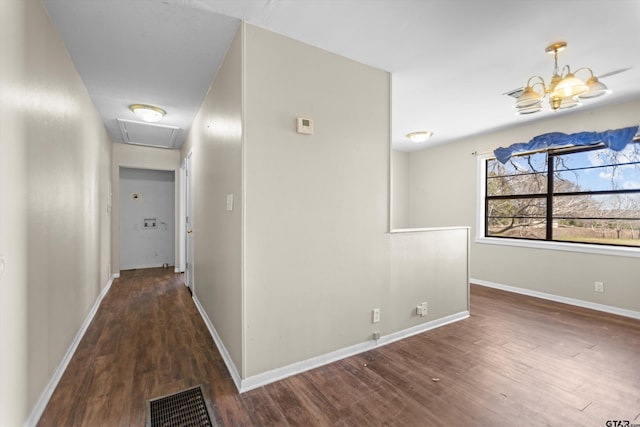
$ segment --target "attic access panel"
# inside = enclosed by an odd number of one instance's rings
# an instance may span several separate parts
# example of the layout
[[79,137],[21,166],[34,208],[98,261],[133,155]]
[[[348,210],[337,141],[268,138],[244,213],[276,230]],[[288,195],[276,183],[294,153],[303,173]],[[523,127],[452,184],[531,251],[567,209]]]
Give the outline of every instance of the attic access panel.
[[179,127],[173,126],[134,121],[122,119],[117,119],[122,135],[124,143],[172,149],[174,146],[177,136],[181,129]]

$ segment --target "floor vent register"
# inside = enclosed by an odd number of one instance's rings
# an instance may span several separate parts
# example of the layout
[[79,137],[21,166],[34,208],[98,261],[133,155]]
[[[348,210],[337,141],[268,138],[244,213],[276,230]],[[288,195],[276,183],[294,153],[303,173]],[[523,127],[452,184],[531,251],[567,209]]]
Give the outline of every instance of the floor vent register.
[[202,391],[201,386],[197,386],[169,395],[149,400],[148,401],[147,427],[215,427],[215,425],[211,420]]

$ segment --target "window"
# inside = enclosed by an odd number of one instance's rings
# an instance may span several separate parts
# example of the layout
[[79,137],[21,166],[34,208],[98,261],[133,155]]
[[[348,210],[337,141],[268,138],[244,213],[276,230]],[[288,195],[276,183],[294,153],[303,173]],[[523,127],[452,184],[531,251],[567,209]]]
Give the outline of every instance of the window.
[[485,237],[510,238],[640,247],[640,143],[635,142],[627,145],[623,151],[614,151],[601,145],[555,149],[546,151],[513,156],[505,165],[491,158],[486,161],[485,216]]

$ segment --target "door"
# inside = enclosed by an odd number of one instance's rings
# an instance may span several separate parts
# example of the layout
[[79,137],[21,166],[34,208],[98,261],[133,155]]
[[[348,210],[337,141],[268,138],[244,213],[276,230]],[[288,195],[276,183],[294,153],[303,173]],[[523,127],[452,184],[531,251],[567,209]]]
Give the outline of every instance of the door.
[[193,227],[193,188],[192,165],[192,153],[189,153],[185,159],[185,172],[186,176],[185,195],[185,247],[185,284],[191,291],[193,294],[194,286],[194,271],[193,266],[194,262]]

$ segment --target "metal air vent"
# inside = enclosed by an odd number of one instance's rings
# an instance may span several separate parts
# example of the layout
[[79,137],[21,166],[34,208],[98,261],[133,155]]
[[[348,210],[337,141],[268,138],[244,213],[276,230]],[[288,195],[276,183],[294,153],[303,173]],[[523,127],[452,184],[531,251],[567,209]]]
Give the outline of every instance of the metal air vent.
[[147,412],[147,427],[214,427],[217,425],[211,420],[201,386],[196,386],[174,394],[154,399],[148,401]]
[[519,87],[521,88],[514,89],[510,91],[504,93],[503,95],[507,95],[512,97],[517,98],[524,92],[524,88],[523,87]]

